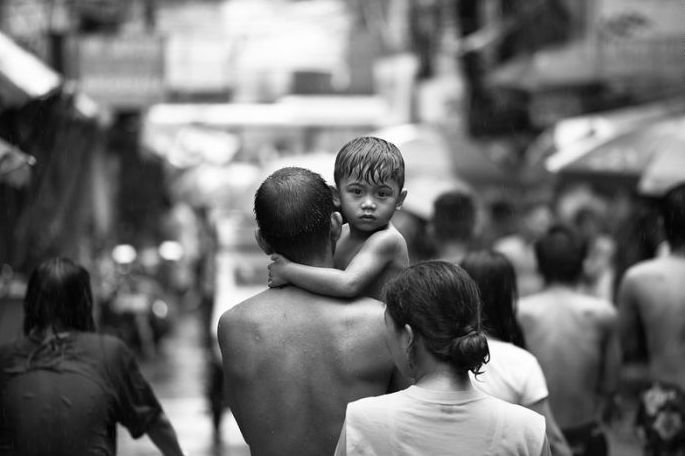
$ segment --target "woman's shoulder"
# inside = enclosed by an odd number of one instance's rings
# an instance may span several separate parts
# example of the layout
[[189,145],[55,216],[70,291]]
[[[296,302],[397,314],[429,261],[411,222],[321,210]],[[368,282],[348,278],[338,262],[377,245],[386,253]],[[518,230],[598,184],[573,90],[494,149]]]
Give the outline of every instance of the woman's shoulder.
[[528,351],[509,342],[505,342],[488,338],[488,343],[490,354],[490,358],[496,362],[505,362],[512,365],[523,365],[537,364],[538,362],[536,357]]
[[93,332],[80,332],[76,334],[75,340],[82,348],[95,351],[99,354],[103,354],[109,356],[128,356],[130,351],[125,343],[117,337],[109,334]]
[[517,430],[522,434],[530,436],[544,436],[546,428],[545,418],[538,413],[524,406],[508,402],[491,396],[486,399],[484,405],[488,407],[494,414],[502,419],[506,428],[510,432]]
[[348,413],[353,412],[362,412],[367,413],[371,411],[377,411],[386,410],[396,404],[404,401],[404,398],[406,394],[406,390],[402,390],[396,392],[377,396],[365,397],[349,403],[347,407]]

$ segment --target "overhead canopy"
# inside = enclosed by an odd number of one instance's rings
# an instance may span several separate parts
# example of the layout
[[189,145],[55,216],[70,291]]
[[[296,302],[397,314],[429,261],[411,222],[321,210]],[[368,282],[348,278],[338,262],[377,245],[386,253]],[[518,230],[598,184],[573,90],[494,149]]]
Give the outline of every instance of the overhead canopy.
[[[560,172],[587,171],[604,169],[611,173],[611,165],[607,154],[611,154],[606,148],[612,139],[618,138],[657,123],[667,123],[685,112],[685,96],[660,102],[572,118],[558,122],[551,131],[553,153],[546,161],[546,167],[551,172]],[[601,153],[603,157],[589,157],[596,149],[604,149]],[[616,172],[620,172],[619,165],[614,159],[614,165]],[[628,156],[629,152],[625,152],[623,160],[630,160]]]
[[44,96],[59,87],[62,81],[60,76],[36,57],[22,48],[4,34],[0,33],[0,106],[20,106],[32,99]]

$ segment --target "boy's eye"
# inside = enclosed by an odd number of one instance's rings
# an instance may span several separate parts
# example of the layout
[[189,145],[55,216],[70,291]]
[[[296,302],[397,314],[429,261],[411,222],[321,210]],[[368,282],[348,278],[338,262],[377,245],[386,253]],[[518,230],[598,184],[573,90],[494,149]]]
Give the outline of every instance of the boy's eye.
[[349,190],[352,194],[356,195],[360,195],[362,192],[362,190],[358,188],[353,188]]

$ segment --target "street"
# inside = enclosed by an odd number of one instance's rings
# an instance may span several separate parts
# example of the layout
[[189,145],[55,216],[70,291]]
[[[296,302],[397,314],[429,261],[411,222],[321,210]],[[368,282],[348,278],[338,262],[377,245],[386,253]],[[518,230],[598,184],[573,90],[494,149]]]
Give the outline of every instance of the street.
[[[202,350],[199,317],[196,313],[191,312],[180,317],[174,332],[164,343],[162,355],[153,361],[141,361],[141,368],[145,376],[151,383],[164,409],[175,428],[181,445],[188,456],[212,456],[216,455],[235,456],[249,456],[249,451],[232,416],[227,412],[224,418],[222,429],[223,442],[214,445],[211,418],[203,392],[204,382],[205,355]],[[161,454],[146,436],[136,440],[132,439],[125,428],[119,426],[118,435],[118,454],[128,456],[144,456]]]

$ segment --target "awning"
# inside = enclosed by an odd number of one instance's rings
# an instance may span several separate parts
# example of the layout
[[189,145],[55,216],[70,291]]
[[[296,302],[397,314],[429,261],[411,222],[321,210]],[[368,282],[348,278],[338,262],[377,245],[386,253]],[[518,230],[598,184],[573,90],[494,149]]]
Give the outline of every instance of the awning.
[[0,32],[0,106],[20,106],[33,99],[44,96],[58,88],[62,81],[59,75],[31,53],[26,51],[5,35]]

